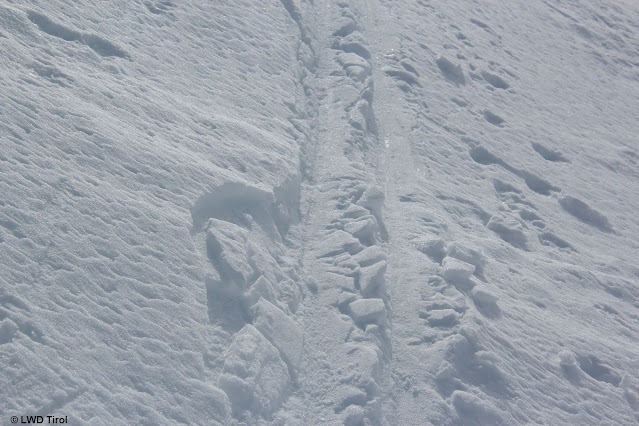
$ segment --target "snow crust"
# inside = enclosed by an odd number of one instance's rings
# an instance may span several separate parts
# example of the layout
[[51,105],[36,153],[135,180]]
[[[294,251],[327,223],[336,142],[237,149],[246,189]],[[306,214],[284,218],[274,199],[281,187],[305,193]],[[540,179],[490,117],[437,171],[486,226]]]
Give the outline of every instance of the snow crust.
[[0,424],[15,415],[68,416],[69,424],[384,425],[639,424],[639,182],[639,7],[631,1],[542,1],[538,2],[302,0],[220,2],[156,0],[122,1],[5,0],[0,6],[0,357]]

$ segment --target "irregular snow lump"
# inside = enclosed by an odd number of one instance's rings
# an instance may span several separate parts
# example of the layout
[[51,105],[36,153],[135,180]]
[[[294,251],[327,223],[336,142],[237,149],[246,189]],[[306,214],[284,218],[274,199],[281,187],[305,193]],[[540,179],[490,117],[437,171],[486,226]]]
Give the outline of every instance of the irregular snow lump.
[[206,239],[208,254],[223,279],[229,279],[236,283],[240,290],[244,290],[247,286],[250,277],[254,272],[250,265],[248,264],[246,247],[248,238],[248,232],[243,228],[232,223],[215,219],[209,219]]
[[517,248],[525,250],[527,249],[527,238],[523,231],[523,227],[520,223],[513,219],[497,216],[492,216],[486,225],[488,229],[494,232],[503,240]]
[[344,226],[345,231],[351,234],[358,239],[363,242],[369,244],[375,244],[375,232],[377,229],[377,222],[373,216],[369,214],[369,216],[347,223]]
[[427,321],[429,325],[434,327],[441,326],[452,326],[458,323],[460,315],[455,310],[451,309],[442,309],[429,312],[427,317]]
[[446,246],[446,252],[449,257],[452,257],[473,265],[475,266],[477,271],[480,272],[484,265],[485,261],[484,257],[480,250],[475,248],[468,245],[457,242],[452,242]]
[[451,81],[457,84],[465,85],[465,78],[461,67],[459,64],[455,64],[444,56],[439,56],[436,60],[436,64],[444,76]]
[[488,402],[476,396],[464,391],[457,390],[452,393],[452,404],[459,416],[464,420],[470,424],[475,424],[498,425],[505,424],[502,417],[494,406]]
[[366,267],[374,264],[378,262],[386,260],[386,256],[380,247],[375,245],[375,246],[366,247],[366,248],[352,257],[352,259],[356,262],[362,267]]
[[364,249],[359,240],[358,240],[348,233],[340,230],[335,230],[327,235],[322,241],[321,245],[318,249],[318,258],[329,257],[337,255],[346,252],[350,254],[354,254]]
[[262,275],[252,285],[243,295],[241,300],[244,310],[248,313],[253,305],[263,298],[277,306],[280,294],[279,289],[269,280]]
[[387,267],[386,261],[381,261],[370,266],[361,268],[359,281],[361,294],[365,297],[370,297],[376,294],[383,287],[384,281],[384,277]]
[[228,395],[235,416],[239,417],[243,411],[255,412],[265,416],[270,416],[281,404],[285,398],[290,386],[290,378],[286,364],[282,360],[278,351],[253,325],[247,324],[236,335],[226,354],[223,371],[218,380],[218,386]]
[[280,352],[284,361],[287,363],[292,372],[296,372],[302,358],[303,344],[303,335],[301,330],[294,321],[281,310],[265,299],[261,299],[251,308],[254,319],[253,322],[254,327],[262,333]]
[[469,279],[473,274],[475,270],[475,266],[471,264],[455,258],[448,256],[443,259],[442,263],[443,269],[442,273],[445,280],[453,282],[456,281],[465,281]]
[[17,325],[9,318],[5,318],[4,320],[0,321],[0,344],[4,344],[10,342],[18,329]]
[[375,323],[379,325],[382,325],[386,318],[386,312],[384,303],[382,299],[375,298],[373,299],[362,299],[353,301],[349,305],[349,312],[354,321],[361,326],[371,323]]
[[473,300],[477,303],[484,305],[495,305],[500,298],[488,290],[482,287],[475,287],[472,291],[471,295],[472,295]]
[[420,239],[413,241],[414,246],[421,252],[428,256],[432,260],[438,263],[440,263],[446,255],[446,249],[444,240],[440,238],[429,238],[427,239]]

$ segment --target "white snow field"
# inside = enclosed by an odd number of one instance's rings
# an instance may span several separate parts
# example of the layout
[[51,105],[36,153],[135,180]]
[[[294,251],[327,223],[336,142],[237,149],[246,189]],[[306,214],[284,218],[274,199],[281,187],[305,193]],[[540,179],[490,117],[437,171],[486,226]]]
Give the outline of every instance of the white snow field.
[[629,0],[524,0],[502,1],[442,0],[262,0],[258,1],[98,0],[1,0],[0,5],[0,425],[34,416],[66,417],[68,424],[337,425],[624,425],[639,423],[639,3]]

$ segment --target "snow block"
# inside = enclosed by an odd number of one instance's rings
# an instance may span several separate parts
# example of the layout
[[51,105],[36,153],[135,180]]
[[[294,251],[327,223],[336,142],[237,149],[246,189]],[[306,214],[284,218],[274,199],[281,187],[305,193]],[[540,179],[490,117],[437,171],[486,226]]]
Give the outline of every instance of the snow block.
[[367,397],[366,392],[359,388],[354,386],[347,385],[339,388],[335,389],[333,396],[335,403],[335,412],[340,412],[345,410],[345,409],[353,404],[360,405],[365,405],[367,401]]
[[330,257],[346,252],[350,254],[354,254],[360,251],[364,248],[359,240],[358,240],[348,233],[341,230],[335,230],[327,235],[321,242],[317,252],[317,258]]
[[342,214],[342,218],[349,218],[356,219],[370,214],[369,210],[365,208],[355,204],[351,204]]
[[458,242],[452,242],[446,246],[446,252],[447,256],[455,258],[475,266],[477,273],[481,271],[485,263],[485,259],[481,251],[468,245]]
[[277,306],[280,292],[276,285],[262,275],[253,284],[242,296],[241,302],[246,313],[250,313],[250,308],[262,298],[272,303]]
[[268,417],[282,404],[290,388],[290,378],[287,368],[278,351],[256,328],[249,324],[242,328],[235,336],[233,341],[225,355],[225,361],[222,373],[218,380],[218,386],[228,395],[235,417],[241,418],[243,412],[249,411]]
[[248,238],[248,231],[241,227],[231,223],[215,219],[209,219],[207,227],[207,235],[206,239],[208,255],[211,260],[218,270],[223,280],[232,280],[240,290],[246,289],[249,280],[254,271],[248,263],[246,247]]
[[294,313],[297,311],[302,295],[301,290],[297,283],[290,279],[283,279],[279,284],[281,295],[281,299],[286,305],[289,311],[290,312]]
[[350,303],[358,299],[359,298],[357,294],[346,292],[342,292],[338,297],[336,303],[335,301],[336,306],[341,310],[339,311],[345,311]]
[[272,191],[242,182],[226,182],[212,192],[201,196],[192,208],[191,212],[194,225],[199,230],[208,218],[227,218],[233,215],[234,211],[248,210],[263,205],[271,205],[276,201]]
[[386,311],[384,303],[382,299],[374,298],[376,299],[362,299],[351,302],[348,306],[349,313],[357,325],[363,326],[370,323],[374,323],[382,326],[386,318]]
[[488,229],[494,232],[503,240],[517,248],[525,250],[527,249],[527,239],[523,231],[522,225],[516,220],[498,216],[492,216],[486,225]]
[[490,403],[470,393],[463,391],[457,390],[452,393],[452,404],[460,418],[469,424],[492,425],[498,425],[505,424],[503,419],[498,410]]
[[253,320],[254,327],[258,330],[280,351],[282,358],[287,364],[294,374],[297,370],[302,357],[303,345],[303,335],[301,330],[293,320],[283,312],[271,303],[264,299],[260,299],[252,308]]
[[369,344],[353,343],[349,343],[342,346],[344,352],[342,355],[346,361],[346,368],[349,372],[348,377],[352,378],[349,382],[350,385],[358,387],[364,391],[369,399],[376,396],[381,392],[377,383],[381,378],[382,367],[381,364],[381,351],[377,346]]
[[442,273],[445,280],[453,282],[458,281],[465,281],[470,279],[473,274],[475,270],[475,266],[466,262],[460,260],[452,257],[445,257],[442,262],[443,269]]
[[466,83],[463,71],[461,65],[454,63],[450,60],[443,56],[439,56],[436,60],[436,64],[444,76],[449,80],[459,85],[463,85]]
[[374,186],[368,186],[365,190],[361,198],[357,202],[357,204],[368,209],[374,215],[379,219],[381,219],[381,214],[385,199],[385,195],[381,189]]
[[444,240],[437,238],[430,238],[426,239],[419,239],[412,242],[418,250],[428,256],[432,260],[436,262],[441,262],[446,255],[446,251],[445,244]]
[[360,269],[360,274],[359,281],[361,294],[365,297],[370,297],[379,293],[379,289],[383,287],[384,281],[384,277],[387,267],[386,261],[382,261]]
[[377,222],[373,215],[368,215],[357,220],[344,224],[344,230],[360,240],[361,241],[367,244],[373,244],[376,242],[375,237],[375,233],[377,229]]
[[381,261],[385,261],[387,259],[386,255],[383,251],[379,246],[374,245],[366,248],[352,257],[352,259],[356,262],[363,268],[374,264]]
[[496,304],[499,299],[499,297],[490,291],[482,287],[475,287],[471,293],[472,298],[475,303],[486,306],[496,305]]
[[279,264],[273,255],[269,252],[269,248],[272,246],[272,242],[264,242],[261,244],[257,244],[251,241],[249,241],[246,248],[247,258],[247,262],[256,274],[262,274],[269,280],[274,283],[276,283],[286,278]]
[[350,254],[346,253],[341,253],[343,254],[337,256],[332,263],[333,265],[337,266],[344,271],[344,274],[348,276],[353,276],[359,269],[359,265],[355,262]]
[[455,310],[451,309],[444,309],[432,311],[428,314],[427,319],[429,325],[434,327],[447,326],[452,326],[458,323],[460,315]]
[[474,287],[471,293],[471,296],[476,306],[482,314],[489,316],[496,316],[500,314],[501,310],[497,303],[499,299],[499,297],[489,290],[485,288],[485,286]]
[[339,288],[344,290],[348,292],[354,292],[356,291],[354,283],[354,278],[340,274],[329,272],[327,272],[321,281],[322,283],[322,288]]
[[337,59],[344,69],[349,77],[353,78],[360,81],[364,81],[366,77],[370,71],[370,64],[364,58],[354,53],[341,52],[337,55]]
[[10,318],[6,318],[0,322],[0,344],[4,344],[10,342],[18,329],[18,327]]
[[462,390],[466,389],[466,387],[461,380],[456,377],[457,373],[456,369],[450,363],[446,361],[442,361],[439,367],[439,369],[435,377],[436,382],[437,386],[444,394],[449,395],[456,390]]
[[343,415],[343,422],[344,426],[355,426],[362,425],[364,420],[365,412],[361,406],[357,405],[351,405],[344,410]]

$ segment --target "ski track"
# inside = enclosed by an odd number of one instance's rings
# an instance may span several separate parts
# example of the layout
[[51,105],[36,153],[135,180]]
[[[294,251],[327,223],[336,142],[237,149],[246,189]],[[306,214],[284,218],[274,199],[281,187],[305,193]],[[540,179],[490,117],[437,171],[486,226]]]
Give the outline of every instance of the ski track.
[[272,0],[260,6],[142,1],[105,8],[98,2],[88,2],[100,20],[63,2],[23,4],[11,0],[0,7],[0,51],[7,61],[0,79],[3,85],[0,223],[0,363],[2,367],[0,421],[11,415],[67,415],[73,424],[342,424],[346,425],[441,424],[631,424],[639,422],[639,299],[635,212],[638,208],[636,123],[628,119],[639,98],[637,9],[632,5],[603,5],[595,1],[495,4],[434,1]]

